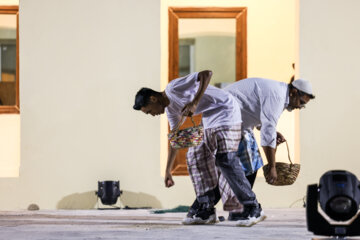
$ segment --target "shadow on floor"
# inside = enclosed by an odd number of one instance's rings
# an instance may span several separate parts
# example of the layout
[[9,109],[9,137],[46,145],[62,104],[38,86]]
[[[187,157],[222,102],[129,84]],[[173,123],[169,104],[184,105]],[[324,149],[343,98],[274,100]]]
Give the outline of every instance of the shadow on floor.
[[97,198],[95,194],[95,191],[90,191],[88,192],[80,193],[76,193],[66,196],[58,202],[57,207],[57,209],[92,209],[96,206]]
[[[98,207],[97,202],[97,198],[95,191],[91,191],[82,193],[76,193],[66,196],[59,201],[56,208],[59,209],[93,209]],[[127,206],[131,208],[140,208],[144,207],[157,208],[163,208],[160,202],[155,196],[144,193],[137,193],[129,191],[123,190],[122,196],[121,194],[120,199],[121,208]],[[99,207],[107,207],[102,204],[99,198]],[[119,201],[114,205],[119,206]]]
[[123,190],[123,193],[120,198],[121,206],[122,208],[126,206],[133,208],[149,207],[154,208],[162,208],[161,202],[155,197],[155,196],[144,193],[137,193],[129,191]]

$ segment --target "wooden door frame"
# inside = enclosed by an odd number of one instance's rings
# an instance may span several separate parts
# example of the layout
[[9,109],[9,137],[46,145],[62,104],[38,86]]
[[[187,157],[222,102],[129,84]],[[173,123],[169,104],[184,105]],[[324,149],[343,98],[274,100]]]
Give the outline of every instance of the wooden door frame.
[[[169,19],[169,54],[168,71],[169,69],[168,82],[179,77],[179,46],[178,23],[179,18],[231,18],[235,19],[236,23],[236,79],[239,80],[247,77],[247,7],[231,7],[227,8],[221,7],[169,7],[168,11]],[[186,163],[186,159],[176,159],[172,171],[172,175],[188,175]]]
[[0,6],[0,14],[11,14],[16,15],[17,22],[16,25],[16,76],[16,100],[15,105],[11,106],[0,106],[0,114],[3,113],[13,113],[17,114],[20,113],[19,89],[19,7],[17,6],[2,6],[4,5]]

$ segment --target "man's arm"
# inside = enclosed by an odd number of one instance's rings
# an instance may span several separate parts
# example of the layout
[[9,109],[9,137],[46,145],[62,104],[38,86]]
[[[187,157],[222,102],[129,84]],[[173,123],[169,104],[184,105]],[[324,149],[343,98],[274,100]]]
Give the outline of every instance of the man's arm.
[[172,178],[171,170],[177,153],[178,151],[178,149],[175,149],[170,146],[169,145],[169,150],[167,162],[165,174],[165,185],[166,187],[170,187],[174,185],[175,184]]
[[186,104],[182,110],[182,114],[185,116],[192,116],[192,115],[195,111],[200,100],[209,84],[212,75],[212,71],[208,70],[203,71],[199,72],[197,81],[201,82],[200,83],[200,85],[196,94],[192,102]]
[[269,146],[263,146],[263,149],[267,159],[269,167],[269,172],[265,177],[267,182],[272,183],[276,181],[277,177],[276,167],[275,161],[275,157],[276,149],[273,148]]
[[[267,158],[270,169],[269,173],[266,177],[266,181],[270,183],[271,183],[275,182],[277,178],[276,163],[275,157],[276,151],[277,150],[275,147],[275,149],[269,146],[263,146],[263,149]],[[276,146],[286,141],[286,140],[282,134],[278,132],[277,133],[276,142]]]
[[261,106],[260,118],[261,124],[261,128],[260,132],[261,136],[261,141],[270,169],[269,173],[265,177],[267,182],[271,183],[275,182],[277,178],[276,165],[276,157],[275,157],[277,142],[278,138],[276,130],[276,126],[279,118],[284,109],[283,101],[279,98],[272,97],[268,97],[264,96],[260,101],[262,103]]
[[[210,81],[212,75],[212,71],[207,70],[199,72],[197,81],[201,82],[200,83],[199,88],[192,102],[189,103],[185,105],[185,106],[182,110],[182,114],[185,116],[191,116],[195,111],[197,106],[207,87]],[[168,156],[166,169],[165,176],[165,185],[166,187],[170,187],[174,185],[175,184],[172,178],[171,170],[177,153],[179,149],[175,149],[170,146]]]
[[[267,182],[272,183],[276,181],[277,177],[276,164],[276,160],[275,156],[276,152],[276,147],[275,149],[269,146],[263,146],[263,149],[267,159],[270,169],[270,170],[267,176],[265,176]],[[286,141],[286,140],[282,134],[278,132],[277,131],[276,142],[276,146]]]

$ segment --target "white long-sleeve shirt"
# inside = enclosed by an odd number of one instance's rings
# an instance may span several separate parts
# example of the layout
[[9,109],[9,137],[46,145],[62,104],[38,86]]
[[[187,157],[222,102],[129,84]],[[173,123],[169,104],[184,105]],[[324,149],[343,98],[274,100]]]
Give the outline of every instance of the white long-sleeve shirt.
[[[198,104],[194,115],[202,114],[202,121],[204,129],[213,128],[220,126],[232,126],[237,124],[241,124],[241,114],[240,109],[236,100],[232,95],[225,91],[209,85],[206,89]],[[170,127],[172,130],[180,120],[182,115],[181,111],[185,105],[191,102],[194,98],[200,85],[200,81],[197,81],[198,77],[198,72],[196,72],[173,80],[166,86],[165,92],[170,102],[170,104],[165,108]]]
[[240,106],[242,119],[242,129],[253,128],[258,125],[261,125],[260,135],[261,137],[261,145],[264,146],[276,147],[276,126],[282,112],[289,104],[288,84],[268,79],[260,78],[248,78],[236,82],[228,86],[223,90],[230,92],[237,100]]

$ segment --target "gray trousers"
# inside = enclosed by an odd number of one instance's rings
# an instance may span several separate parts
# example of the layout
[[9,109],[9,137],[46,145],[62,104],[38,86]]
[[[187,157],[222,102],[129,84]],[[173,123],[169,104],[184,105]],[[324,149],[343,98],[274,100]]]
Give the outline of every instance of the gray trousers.
[[[216,158],[215,163],[218,168],[222,174],[229,184],[235,195],[241,204],[242,203],[244,206],[249,205],[258,205],[255,193],[253,192],[250,184],[246,177],[237,155],[236,152],[231,152],[227,153],[222,153],[216,154]],[[214,191],[208,191],[204,195],[196,197],[198,201],[208,207],[214,207],[215,195]]]
[[215,163],[218,168],[228,182],[230,186],[240,203],[244,205],[256,205],[258,204],[255,193],[253,192],[250,184],[246,177],[236,152],[230,152],[228,153],[221,153],[216,155],[216,159]]

